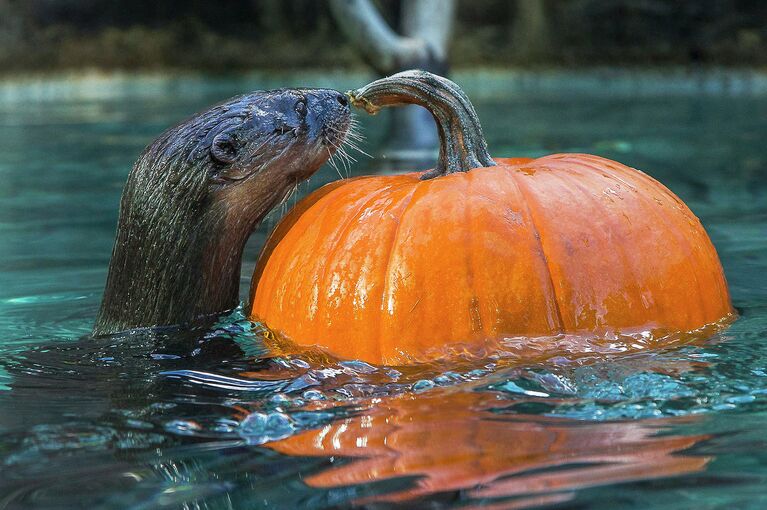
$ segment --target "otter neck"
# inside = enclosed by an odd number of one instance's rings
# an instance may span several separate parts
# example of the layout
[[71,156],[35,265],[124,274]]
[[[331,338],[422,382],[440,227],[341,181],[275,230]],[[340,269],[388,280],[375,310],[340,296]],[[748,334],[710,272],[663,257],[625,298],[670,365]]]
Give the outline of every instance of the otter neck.
[[110,334],[134,328],[184,324],[205,316],[212,316],[235,308],[239,302],[239,283],[243,250],[249,236],[265,216],[285,195],[285,187],[263,185],[256,196],[240,197],[224,191],[215,193],[203,209],[198,211],[191,201],[181,204],[171,212],[155,211],[132,196],[127,186],[123,195],[119,224],[100,312],[93,330],[94,335]]

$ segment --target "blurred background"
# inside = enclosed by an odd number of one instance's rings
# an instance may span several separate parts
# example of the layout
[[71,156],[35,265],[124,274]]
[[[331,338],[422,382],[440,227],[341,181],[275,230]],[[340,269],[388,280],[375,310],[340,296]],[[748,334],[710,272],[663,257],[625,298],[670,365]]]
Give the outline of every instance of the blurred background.
[[[364,65],[359,54],[345,40],[328,2],[308,0],[231,0],[216,2],[200,0],[0,0],[0,73],[36,71],[94,69],[197,70],[224,72],[269,68],[358,68]],[[492,66],[675,65],[764,65],[767,61],[767,3],[757,0],[457,0],[454,31],[448,45],[454,67]],[[396,27],[401,22],[402,1],[382,0],[375,2],[384,18]]]

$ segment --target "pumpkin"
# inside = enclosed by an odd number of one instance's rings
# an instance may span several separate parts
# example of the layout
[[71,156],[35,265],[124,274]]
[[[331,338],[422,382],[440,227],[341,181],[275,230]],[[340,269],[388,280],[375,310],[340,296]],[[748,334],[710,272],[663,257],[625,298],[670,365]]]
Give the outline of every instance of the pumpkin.
[[533,352],[555,349],[563,334],[609,337],[620,333],[653,332],[646,344],[675,332],[689,332],[732,316],[733,310],[719,257],[700,222],[680,199],[651,176],[611,160],[588,154],[556,154],[538,158],[490,158],[477,115],[465,94],[450,80],[419,71],[410,71],[376,81],[350,94],[354,104],[373,113],[383,106],[412,103],[429,108],[437,123],[441,144],[438,164],[430,171],[356,178],[333,182],[305,198],[278,225],[267,242],[256,266],[251,291],[251,316],[298,344],[322,346],[337,356],[377,363],[403,363],[444,355],[446,345],[458,344],[464,350],[506,337],[528,337]]
[[553,492],[572,491],[587,486],[613,484],[627,481],[679,475],[703,470],[711,458],[680,453],[707,437],[701,436],[658,435],[669,422],[639,421],[576,423],[569,419],[498,412],[500,402],[494,394],[477,392],[429,392],[386,399],[352,417],[267,444],[273,450],[296,457],[344,457],[351,461],[330,464],[312,473],[303,473],[303,481],[311,487],[326,489],[339,488],[399,478],[413,480],[403,488],[354,502],[356,506],[374,502],[406,501],[435,494],[461,490],[470,499],[549,495]]

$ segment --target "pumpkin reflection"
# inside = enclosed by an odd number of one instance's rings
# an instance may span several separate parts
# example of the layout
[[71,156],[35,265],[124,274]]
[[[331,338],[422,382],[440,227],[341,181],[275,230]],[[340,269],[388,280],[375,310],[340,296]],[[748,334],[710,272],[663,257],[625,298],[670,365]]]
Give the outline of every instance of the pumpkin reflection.
[[402,477],[417,477],[409,489],[373,497],[377,501],[401,501],[447,491],[466,490],[470,498],[502,498],[516,496],[540,496],[553,492],[566,492],[583,487],[682,474],[702,470],[710,459],[706,457],[677,454],[701,440],[702,436],[657,435],[670,423],[665,420],[621,422],[587,422],[498,412],[505,404],[489,393],[437,393],[433,395],[404,396],[380,402],[363,414],[269,444],[271,449],[294,456],[339,456],[353,459],[304,478],[308,485],[318,488],[332,488]]

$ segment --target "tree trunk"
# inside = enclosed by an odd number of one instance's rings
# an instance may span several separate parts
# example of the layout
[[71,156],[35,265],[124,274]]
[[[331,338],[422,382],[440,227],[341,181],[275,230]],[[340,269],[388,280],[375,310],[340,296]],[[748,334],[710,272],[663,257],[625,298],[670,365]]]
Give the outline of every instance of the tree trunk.
[[552,35],[545,0],[516,0],[516,14],[512,30],[512,39],[515,57],[525,62],[533,62],[549,55],[552,47]]
[[[330,6],[335,18],[344,33],[359,50],[367,62],[382,76],[409,69],[421,69],[445,76],[448,71],[448,45],[451,33],[455,8],[455,0],[402,0],[400,35],[392,29],[369,0],[330,0]],[[391,115],[391,122],[384,146],[378,155],[384,157],[378,166],[383,170],[433,166],[438,150],[438,140],[433,118],[425,109],[416,106],[395,109]]]

